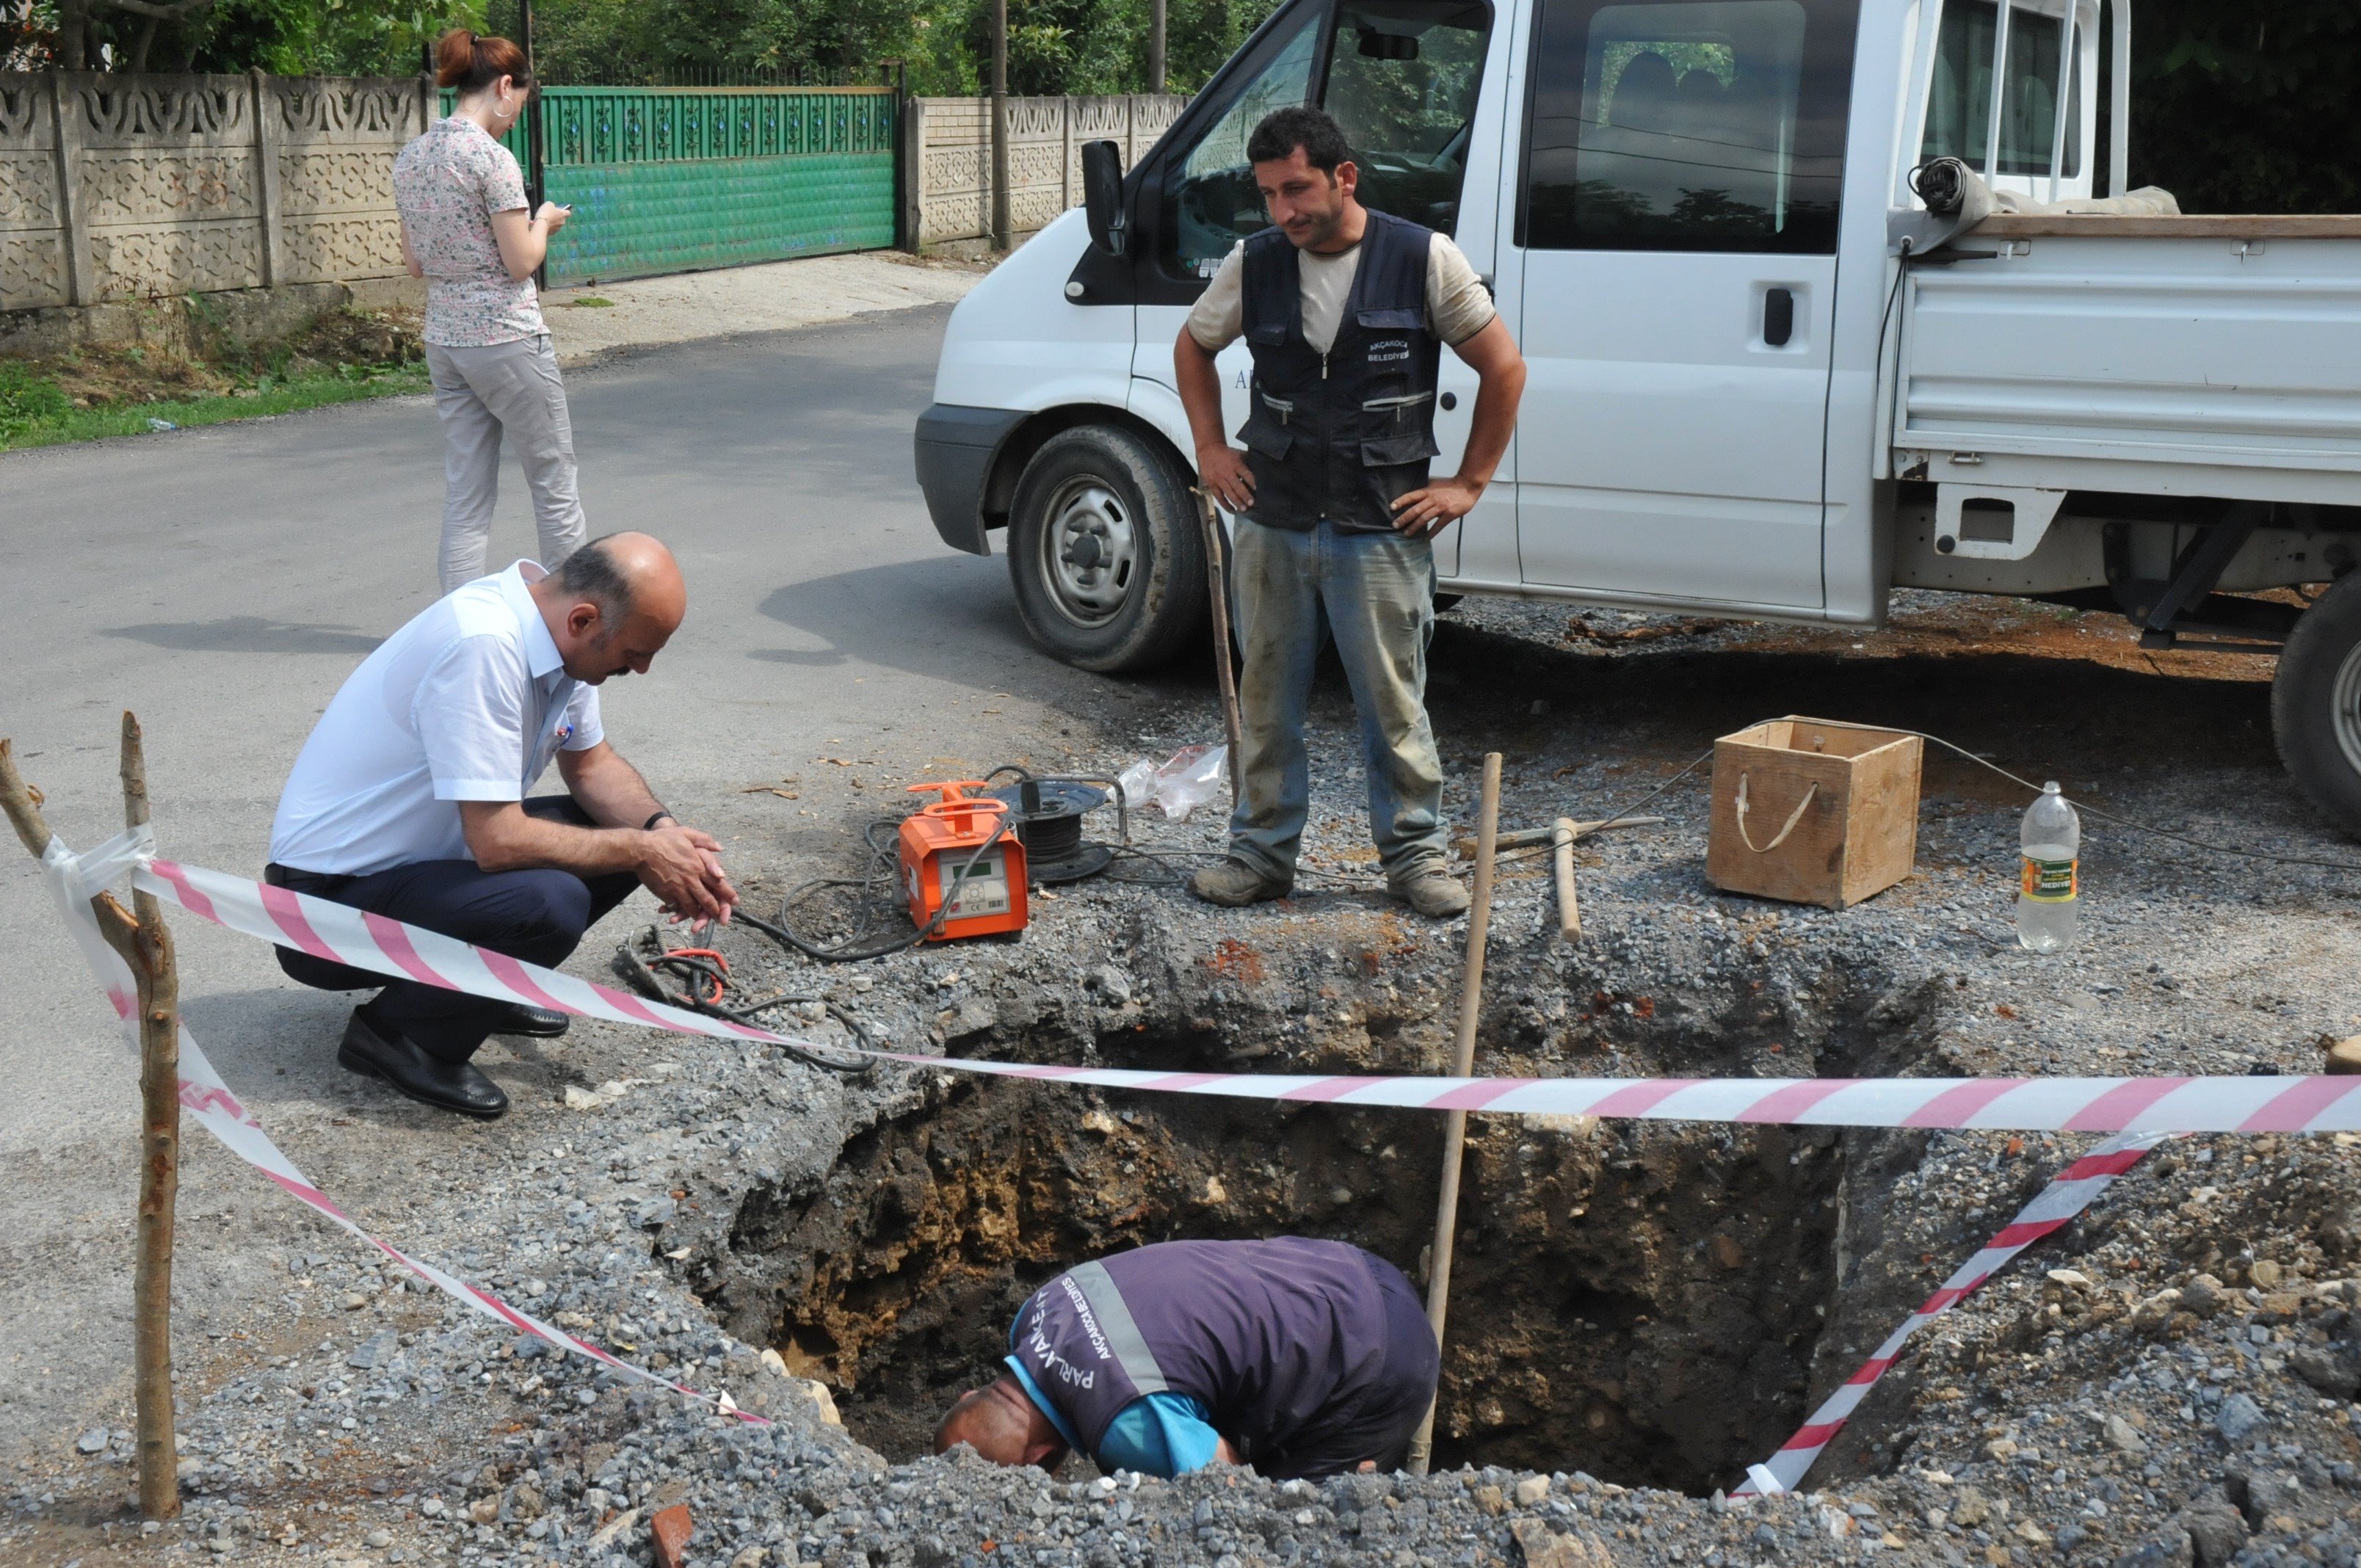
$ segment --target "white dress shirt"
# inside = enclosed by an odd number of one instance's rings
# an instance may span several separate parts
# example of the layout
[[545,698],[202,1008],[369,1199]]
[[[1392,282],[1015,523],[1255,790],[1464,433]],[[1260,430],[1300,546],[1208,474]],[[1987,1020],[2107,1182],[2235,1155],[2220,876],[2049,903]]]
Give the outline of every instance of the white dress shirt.
[[415,862],[469,859],[457,802],[522,800],[559,750],[586,751],[603,740],[597,690],[570,677],[528,587],[547,575],[539,564],[521,560],[504,572],[462,586],[418,615],[370,654],[337,692],[300,753],[278,806],[269,858],[283,866],[325,874],[365,874]]

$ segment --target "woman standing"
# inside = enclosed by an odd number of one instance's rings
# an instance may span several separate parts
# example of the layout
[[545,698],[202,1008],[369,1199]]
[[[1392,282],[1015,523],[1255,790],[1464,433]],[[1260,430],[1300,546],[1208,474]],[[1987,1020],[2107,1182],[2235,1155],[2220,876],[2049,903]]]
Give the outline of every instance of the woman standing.
[[541,565],[553,569],[582,543],[586,533],[566,395],[532,277],[571,210],[547,203],[528,218],[526,190],[516,159],[496,139],[512,126],[536,87],[522,52],[511,41],[456,28],[438,40],[437,82],[457,91],[456,111],[405,147],[395,161],[394,182],[406,266],[429,284],[423,336],[434,394],[445,437],[446,495],[440,557],[441,589],[445,593],[484,575],[503,433],[513,440],[534,500]]

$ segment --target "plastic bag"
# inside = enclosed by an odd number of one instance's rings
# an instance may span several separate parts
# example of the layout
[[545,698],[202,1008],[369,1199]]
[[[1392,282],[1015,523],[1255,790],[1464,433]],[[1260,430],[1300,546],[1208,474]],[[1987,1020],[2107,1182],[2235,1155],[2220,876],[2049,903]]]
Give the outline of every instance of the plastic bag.
[[1195,807],[1212,798],[1220,789],[1226,760],[1226,745],[1217,744],[1189,746],[1175,753],[1155,774],[1154,797],[1170,821],[1185,821]]
[[1226,745],[1218,743],[1186,746],[1159,766],[1142,758],[1117,775],[1127,806],[1135,810],[1152,799],[1171,821],[1185,821],[1191,812],[1217,794],[1225,773]]
[[1151,760],[1142,758],[1122,770],[1117,778],[1126,809],[1135,811],[1141,809],[1154,798],[1157,766]]

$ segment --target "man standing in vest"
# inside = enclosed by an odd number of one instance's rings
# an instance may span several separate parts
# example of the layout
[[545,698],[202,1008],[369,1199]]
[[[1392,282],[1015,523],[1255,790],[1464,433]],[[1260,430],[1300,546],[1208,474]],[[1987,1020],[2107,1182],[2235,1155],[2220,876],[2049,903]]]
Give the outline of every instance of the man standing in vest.
[[1072,1448],[1086,1452],[1100,1467],[1172,1477],[1222,1459],[1274,1479],[1399,1467],[1434,1396],[1440,1362],[1436,1342],[1411,1284],[1393,1265],[1348,1244],[1284,1236],[1268,1241],[1162,1243],[1115,1255],[1056,1277],[1028,1299],[1013,1325],[1005,1376],[961,1398],[937,1429],[935,1453],[966,1442],[993,1463],[1057,1469]]
[[[1469,895],[1447,872],[1439,755],[1422,698],[1435,579],[1430,540],[1474,507],[1507,450],[1524,382],[1525,365],[1480,280],[1448,237],[1358,203],[1356,169],[1338,125],[1319,109],[1291,106],[1263,119],[1246,149],[1274,225],[1247,238],[1224,260],[1175,343],[1176,381],[1191,425],[1202,484],[1235,516],[1234,573],[1244,665],[1239,797],[1227,861],[1191,879],[1199,898],[1234,907],[1289,894],[1308,807],[1309,780],[1303,729],[1315,660],[1333,638],[1360,715],[1372,833],[1390,890],[1425,916],[1445,917],[1466,910]],[[1430,481],[1438,363],[1444,343],[1477,371],[1481,381],[1458,474]],[[1250,345],[1255,370],[1241,454],[1225,441],[1214,355],[1243,334]]]

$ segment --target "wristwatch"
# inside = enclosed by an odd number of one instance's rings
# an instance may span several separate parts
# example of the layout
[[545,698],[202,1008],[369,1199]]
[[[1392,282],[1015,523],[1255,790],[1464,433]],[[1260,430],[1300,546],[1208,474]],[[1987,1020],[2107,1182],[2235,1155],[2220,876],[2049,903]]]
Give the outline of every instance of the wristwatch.
[[677,826],[677,819],[669,810],[660,809],[647,819],[642,828],[642,831],[652,830],[659,821],[670,819],[675,821]]

